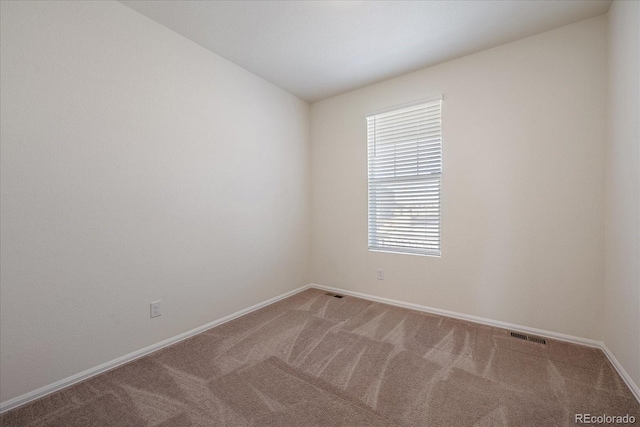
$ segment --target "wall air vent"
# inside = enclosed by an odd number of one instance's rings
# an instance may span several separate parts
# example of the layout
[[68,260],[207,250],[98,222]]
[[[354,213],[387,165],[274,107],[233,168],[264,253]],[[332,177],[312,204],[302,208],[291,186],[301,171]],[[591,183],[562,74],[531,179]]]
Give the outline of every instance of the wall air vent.
[[546,340],[543,338],[538,337],[534,336],[530,336],[514,332],[509,333],[512,337],[537,343],[541,344],[546,345]]

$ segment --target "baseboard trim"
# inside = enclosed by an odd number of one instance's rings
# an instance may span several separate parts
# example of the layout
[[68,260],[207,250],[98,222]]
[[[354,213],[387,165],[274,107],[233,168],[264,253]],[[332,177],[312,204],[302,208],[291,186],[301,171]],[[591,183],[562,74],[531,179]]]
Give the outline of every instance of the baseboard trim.
[[418,311],[441,315],[449,317],[468,321],[484,325],[536,335],[543,337],[587,346],[601,349],[623,379],[640,404],[640,388],[635,383],[612,353],[603,342],[585,338],[509,323],[460,313],[412,303],[351,291],[339,288],[326,286],[312,283],[307,287],[310,287],[378,302]]
[[315,288],[418,311],[441,315],[485,325],[527,333],[558,340],[594,347],[601,349],[618,372],[640,403],[640,389],[628,374],[613,354],[603,342],[514,324],[460,313],[392,299],[311,283],[259,303],[173,337],[110,361],[9,400],[0,404],[0,413],[6,412],[45,396],[145,356],[163,348],[177,343],[195,335],[303,291],[310,288]]
[[0,413],[6,412],[85,380],[147,355],[163,348],[177,343],[212,328],[259,309],[310,288],[310,285],[305,285],[298,288],[236,312],[193,329],[168,339],[162,341],[152,345],[76,374],[4,402],[0,403]]
[[640,387],[636,384],[623,367],[614,355],[604,343],[601,348],[611,363],[617,371],[640,404]]
[[311,287],[361,298],[414,310],[464,320],[489,326],[496,327],[549,338],[598,348],[602,347],[602,342],[590,339],[534,328],[461,313],[436,308],[372,295],[338,288],[315,284],[310,284]]

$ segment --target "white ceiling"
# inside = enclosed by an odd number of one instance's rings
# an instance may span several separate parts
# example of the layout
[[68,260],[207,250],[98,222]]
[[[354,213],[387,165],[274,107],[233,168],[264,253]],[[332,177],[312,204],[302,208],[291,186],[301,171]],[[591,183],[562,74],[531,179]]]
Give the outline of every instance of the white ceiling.
[[532,1],[216,1],[120,0],[124,4],[225,58],[309,102],[316,101],[412,71],[605,13],[610,6],[611,0]]

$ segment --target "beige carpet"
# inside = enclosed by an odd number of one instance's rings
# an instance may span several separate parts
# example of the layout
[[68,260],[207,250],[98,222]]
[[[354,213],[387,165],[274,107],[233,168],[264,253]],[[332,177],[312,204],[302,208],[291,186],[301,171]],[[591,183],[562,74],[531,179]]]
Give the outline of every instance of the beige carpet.
[[403,309],[351,297],[335,298],[322,291],[310,289],[114,370],[4,414],[0,419],[2,426],[506,426],[573,426],[575,413],[598,415],[634,415],[640,425],[640,406],[600,350],[550,340],[544,345],[511,337],[507,331]]

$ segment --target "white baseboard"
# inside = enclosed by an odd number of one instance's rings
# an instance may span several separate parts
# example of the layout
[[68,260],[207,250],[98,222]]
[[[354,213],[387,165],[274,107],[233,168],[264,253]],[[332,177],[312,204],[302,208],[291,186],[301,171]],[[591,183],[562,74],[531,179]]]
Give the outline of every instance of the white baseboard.
[[526,333],[557,340],[593,347],[601,349],[623,379],[640,404],[640,388],[635,383],[612,353],[603,342],[569,335],[556,332],[538,329],[505,322],[444,310],[422,305],[405,302],[391,299],[347,290],[338,288],[315,284],[311,284],[308,286],[332,292],[351,296],[423,312],[431,313],[468,321],[484,325]]
[[623,367],[607,346],[603,343],[601,348],[609,360],[615,368],[634,395],[640,403],[640,387],[636,384]]
[[603,342],[583,338],[489,319],[386,298],[342,289],[315,284],[308,284],[234,313],[173,337],[71,376],[4,402],[0,403],[0,413],[8,411],[102,373],[161,349],[179,342],[214,327],[264,307],[312,287],[324,290],[414,310],[441,315],[485,325],[527,333],[558,340],[599,348],[603,351],[640,403],[640,388],[634,382]]
[[0,404],[0,413],[8,411],[55,392],[92,377],[149,354],[156,351],[184,340],[204,331],[254,311],[300,292],[309,288],[310,284],[301,287],[254,305],[186,332],[131,353],[63,379],[48,385],[1,403]]
[[533,328],[505,322],[460,313],[436,308],[372,295],[350,291],[338,288],[315,284],[309,286],[333,292],[401,307],[418,311],[441,315],[499,328],[506,329],[549,338],[598,348],[602,348],[602,342],[590,339],[573,336],[560,333]]

